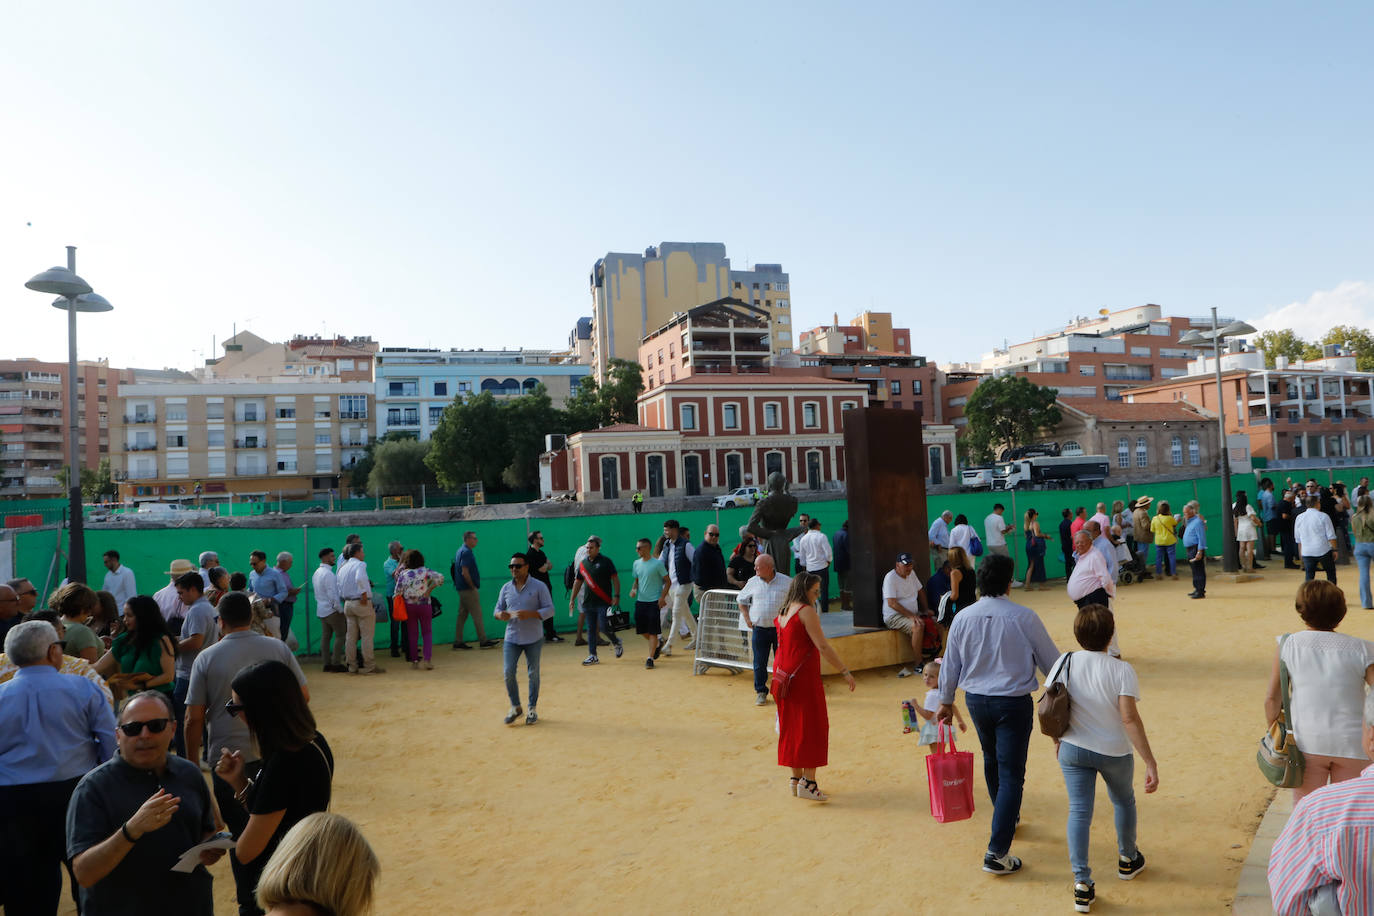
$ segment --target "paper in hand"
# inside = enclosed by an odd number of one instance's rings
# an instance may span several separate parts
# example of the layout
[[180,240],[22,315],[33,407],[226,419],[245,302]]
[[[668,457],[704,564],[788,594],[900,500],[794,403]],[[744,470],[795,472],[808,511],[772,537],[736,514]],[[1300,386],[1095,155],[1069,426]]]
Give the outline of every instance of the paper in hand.
[[213,849],[230,850],[235,847],[235,841],[228,833],[218,833],[202,843],[192,847],[182,854],[170,871],[182,873],[191,873],[200,863],[200,852]]

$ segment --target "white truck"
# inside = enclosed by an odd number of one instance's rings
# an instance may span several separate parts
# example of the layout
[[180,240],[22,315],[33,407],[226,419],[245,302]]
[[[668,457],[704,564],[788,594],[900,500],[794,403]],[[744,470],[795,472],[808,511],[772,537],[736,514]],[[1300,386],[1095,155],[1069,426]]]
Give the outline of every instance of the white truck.
[[1029,457],[1013,460],[998,467],[994,473],[992,489],[999,490],[1030,489],[1079,489],[1104,486],[1110,467],[1109,458],[1104,455],[1057,455]]
[[984,489],[992,489],[997,468],[993,464],[962,469],[960,480],[960,488],[965,490]]

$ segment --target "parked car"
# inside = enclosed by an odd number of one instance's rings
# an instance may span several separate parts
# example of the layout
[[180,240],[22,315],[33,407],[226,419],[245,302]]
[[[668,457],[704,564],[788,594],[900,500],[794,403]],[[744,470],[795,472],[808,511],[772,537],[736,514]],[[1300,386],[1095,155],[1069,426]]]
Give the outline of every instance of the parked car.
[[712,505],[716,508],[732,508],[736,506],[751,506],[757,503],[764,495],[763,490],[756,486],[745,486],[737,489],[727,494],[715,498]]

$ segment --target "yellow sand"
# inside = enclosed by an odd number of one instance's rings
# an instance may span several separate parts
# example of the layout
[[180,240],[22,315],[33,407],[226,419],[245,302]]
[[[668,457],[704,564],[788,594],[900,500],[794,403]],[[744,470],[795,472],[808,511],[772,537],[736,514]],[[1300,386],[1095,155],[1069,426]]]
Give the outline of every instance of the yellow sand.
[[[623,660],[604,650],[600,668],[584,669],[573,642],[545,647],[539,724],[506,726],[500,650],[436,651],[436,671],[417,671],[386,657],[387,675],[369,679],[309,670],[315,710],[338,760],[333,809],[359,822],[383,861],[379,913],[722,912],[1071,912],[1071,878],[1064,835],[1066,794],[1049,739],[1033,735],[1021,825],[1012,851],[1027,863],[1019,875],[998,878],[980,872],[991,808],[981,777],[981,756],[971,730],[962,746],[976,753],[976,813],[971,820],[942,826],[930,818],[923,756],[914,736],[901,733],[899,700],[925,694],[919,679],[899,680],[891,668],[860,673],[853,695],[835,678],[826,679],[831,725],[830,761],[818,779],[833,800],[824,805],[792,798],[776,758],[773,707],[755,708],[750,676],[714,672],[697,678],[681,653],[645,671],[642,638],[629,635]],[[1253,833],[1273,793],[1253,763],[1275,634],[1300,627],[1291,599],[1302,574],[1270,567],[1259,581],[1234,585],[1215,573],[1206,600],[1188,600],[1188,579],[1123,586],[1118,599],[1122,649],[1141,677],[1143,718],[1160,764],[1160,790],[1147,797],[1137,765],[1138,839],[1149,868],[1132,883],[1116,881],[1112,806],[1099,787],[1091,860],[1102,912],[1226,913]],[[1039,612],[1060,648],[1072,647],[1072,607],[1059,584],[1051,592],[1012,593]],[[1370,614],[1357,608],[1353,566],[1340,568],[1353,608],[1342,631],[1374,638]],[[215,867],[218,913],[232,913],[232,880],[225,862]]]

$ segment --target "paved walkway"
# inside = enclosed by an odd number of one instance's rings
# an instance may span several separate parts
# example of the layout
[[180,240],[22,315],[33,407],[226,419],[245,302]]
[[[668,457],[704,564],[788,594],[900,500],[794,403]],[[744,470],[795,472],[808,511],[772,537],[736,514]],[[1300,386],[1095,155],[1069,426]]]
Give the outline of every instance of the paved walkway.
[[1267,865],[1272,847],[1287,821],[1292,809],[1292,790],[1278,789],[1275,794],[1254,838],[1250,851],[1241,870],[1232,912],[1238,916],[1270,916],[1274,913],[1267,883]]

